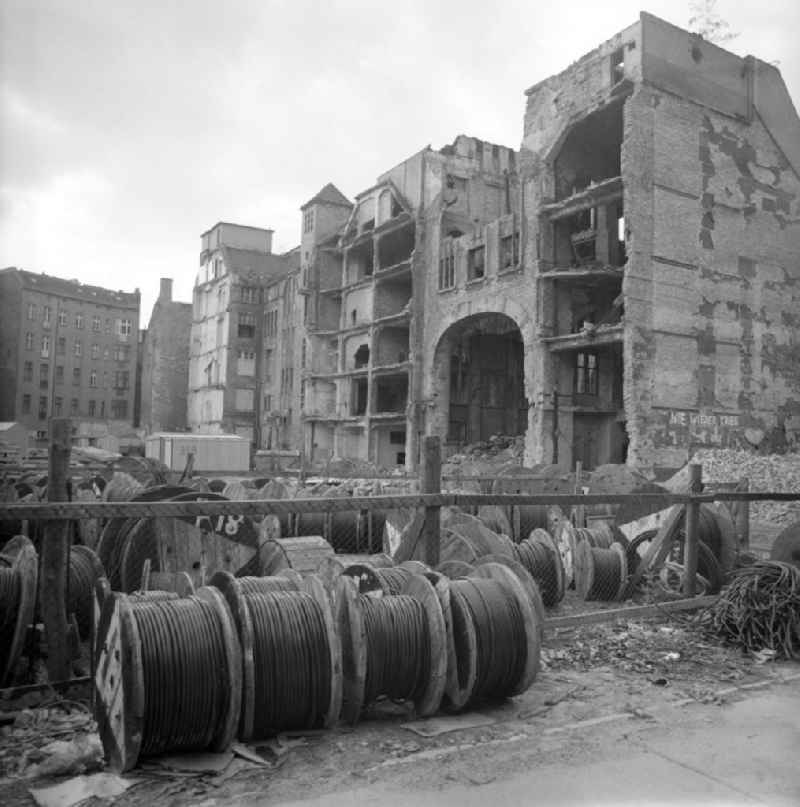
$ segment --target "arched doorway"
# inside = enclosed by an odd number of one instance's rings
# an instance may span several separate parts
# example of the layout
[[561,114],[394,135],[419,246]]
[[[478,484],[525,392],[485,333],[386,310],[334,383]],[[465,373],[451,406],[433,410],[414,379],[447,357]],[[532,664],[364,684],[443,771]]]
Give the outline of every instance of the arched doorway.
[[451,325],[443,334],[437,345],[434,364],[439,411],[435,428],[450,445],[464,445],[488,440],[493,435],[524,435],[528,422],[528,404],[525,393],[524,352],[522,335],[516,322],[507,315],[498,313],[483,313],[468,316]]

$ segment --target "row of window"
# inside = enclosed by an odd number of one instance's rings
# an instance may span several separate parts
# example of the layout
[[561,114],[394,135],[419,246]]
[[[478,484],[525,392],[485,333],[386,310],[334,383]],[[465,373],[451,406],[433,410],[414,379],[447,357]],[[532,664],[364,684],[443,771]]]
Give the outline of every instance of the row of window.
[[[113,376],[115,389],[130,389],[130,371],[116,371]],[[40,363],[39,381],[40,387],[47,388],[49,379],[49,363]],[[26,361],[23,366],[23,382],[33,382],[33,363]],[[55,366],[54,380],[56,384],[64,384],[64,365]],[[89,374],[89,387],[98,387],[98,371],[92,369]],[[81,381],[82,371],[80,367],[75,367],[72,372],[74,385],[80,385]],[[109,372],[102,371],[103,387],[108,388]]]
[[[126,419],[128,414],[128,400],[111,400],[111,417],[115,419]],[[99,402],[99,409],[96,400],[88,400],[88,405],[86,414],[90,417],[106,417],[106,404],[104,400]],[[46,420],[48,416],[48,396],[40,396],[38,400],[38,420]],[[53,400],[53,415],[57,417],[65,414],[65,400],[57,395]],[[32,410],[32,398],[31,394],[24,394],[22,400],[22,414],[30,414]],[[76,416],[80,415],[78,398],[70,398],[69,416]]]
[[[453,238],[447,238],[442,241],[439,265],[439,290],[455,288],[456,283],[456,262],[457,244]],[[520,247],[519,232],[499,238],[499,272],[508,271],[519,265],[520,257]],[[467,282],[481,279],[485,276],[486,268],[486,245],[479,245],[467,251]]]
[[[132,321],[128,319],[116,319],[116,331],[118,335],[125,337],[129,336],[132,330]],[[41,319],[43,326],[50,327],[52,320],[52,307],[44,304],[41,308]],[[32,321],[37,320],[39,306],[30,302],[27,307],[27,320]],[[59,327],[67,327],[69,316],[67,311],[59,310],[57,317]],[[84,329],[84,314],[76,313],[74,319],[74,327],[80,330]],[[101,316],[92,316],[91,331],[101,332]],[[111,318],[105,318],[105,333],[111,333],[112,323]]]
[[[131,356],[131,347],[123,344],[114,346],[113,356],[116,361],[129,361]],[[46,335],[41,337],[41,356],[48,356],[51,348],[51,337]],[[66,355],[67,341],[65,337],[58,337],[56,344],[56,355]],[[77,338],[73,343],[73,354],[79,357],[83,355],[83,342]],[[25,350],[32,350],[34,345],[34,334],[26,331],[25,338]],[[99,359],[101,355],[101,345],[93,343],[90,349],[91,359]],[[111,350],[109,346],[103,346],[102,351],[102,357],[106,360],[110,358]]]

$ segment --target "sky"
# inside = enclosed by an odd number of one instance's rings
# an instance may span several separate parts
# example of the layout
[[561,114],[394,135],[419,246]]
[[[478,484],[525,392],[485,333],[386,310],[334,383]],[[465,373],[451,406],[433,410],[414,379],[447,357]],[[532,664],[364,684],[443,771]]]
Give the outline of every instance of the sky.
[[[199,260],[200,234],[221,220],[274,229],[273,251],[286,251],[300,242],[300,206],[330,181],[350,198],[373,184],[378,175],[427,145],[440,148],[462,133],[516,148],[520,147],[526,88],[559,71],[648,12],[686,28],[691,10],[682,0],[545,3],[494,0],[490,3],[407,0],[403,4],[309,0],[181,0],[1,0],[0,5],[0,263],[116,289],[142,291],[141,325],[146,327],[162,276],[174,278],[173,299],[190,301]],[[795,0],[717,0],[717,11],[739,35],[724,46],[742,56],[749,53],[779,65],[796,107],[800,107],[800,4]]]

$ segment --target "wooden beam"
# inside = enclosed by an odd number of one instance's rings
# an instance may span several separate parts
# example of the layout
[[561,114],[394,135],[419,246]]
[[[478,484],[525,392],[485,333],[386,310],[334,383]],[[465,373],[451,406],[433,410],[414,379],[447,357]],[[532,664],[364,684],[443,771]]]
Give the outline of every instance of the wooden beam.
[[[62,681],[70,678],[70,654],[66,608],[69,556],[69,522],[62,520],[54,520],[46,523],[41,551],[40,599],[42,617],[48,649],[47,664],[48,677],[52,681]],[[53,418],[50,422],[50,435],[47,497],[49,503],[64,502],[68,501],[67,479],[71,446],[71,421],[67,418]]]
[[717,595],[710,595],[685,599],[675,600],[638,606],[624,607],[559,617],[552,617],[544,619],[544,630],[551,630],[575,627],[623,619],[634,619],[658,616],[662,614],[698,609],[708,607],[717,600]]
[[[684,574],[683,585],[683,592],[686,597],[690,598],[695,595],[696,585],[698,554],[700,502],[692,501],[686,505],[685,512]],[[698,494],[702,489],[702,466],[693,462],[689,467],[689,492]]]
[[[429,436],[424,438],[424,454],[422,470],[421,493],[426,494],[441,494],[441,447],[439,437]],[[422,532],[425,544],[425,561],[431,568],[435,568],[439,565],[440,553],[440,541],[441,507],[437,505],[425,507],[425,519]]]

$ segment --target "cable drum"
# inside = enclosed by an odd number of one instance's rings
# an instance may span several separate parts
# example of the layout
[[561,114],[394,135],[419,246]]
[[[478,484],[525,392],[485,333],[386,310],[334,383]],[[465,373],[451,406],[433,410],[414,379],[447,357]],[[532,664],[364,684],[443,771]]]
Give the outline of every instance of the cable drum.
[[330,727],[338,716],[341,703],[341,651],[326,593],[319,579],[313,574],[304,579],[287,569],[287,575],[263,578],[236,578],[228,572],[217,572],[212,579],[212,585],[218,587],[231,609],[241,645],[243,684],[241,711],[238,717],[239,737],[244,740],[260,739],[284,730],[297,730]]
[[579,596],[584,600],[616,601],[621,598],[627,582],[627,563],[625,550],[621,544],[613,543],[609,549],[594,547],[583,539],[578,545],[575,555],[575,583]]
[[516,548],[517,559],[538,584],[544,605],[551,608],[556,605],[564,598],[564,573],[560,554],[551,537],[544,530],[538,529],[532,532],[529,538],[519,544]]
[[70,546],[67,604],[67,613],[75,613],[80,639],[85,639],[90,636],[93,622],[93,594],[95,581],[106,574],[98,557],[90,548],[80,545]]
[[229,608],[218,590],[204,586],[192,597],[171,599],[131,598],[123,594],[98,592],[100,612],[97,625],[95,667],[95,713],[107,760],[112,768],[120,772],[132,769],[140,757],[172,751],[205,750],[220,751],[227,747],[234,737],[241,699],[241,666],[239,646]]
[[38,557],[32,542],[25,536],[18,535],[10,539],[3,547],[0,557],[0,687],[10,683],[24,647],[28,627],[34,620],[38,574]]
[[[447,669],[447,631],[440,596],[431,581],[419,574],[413,574],[406,583],[401,593],[391,596],[360,594],[357,580],[347,575],[338,578],[335,599],[337,606],[336,620],[342,643],[343,698],[342,703],[342,717],[351,724],[357,722],[363,710],[381,696],[413,702],[416,712],[422,716],[429,716],[439,708],[446,683]],[[437,586],[445,582],[443,577],[436,575]]]

